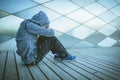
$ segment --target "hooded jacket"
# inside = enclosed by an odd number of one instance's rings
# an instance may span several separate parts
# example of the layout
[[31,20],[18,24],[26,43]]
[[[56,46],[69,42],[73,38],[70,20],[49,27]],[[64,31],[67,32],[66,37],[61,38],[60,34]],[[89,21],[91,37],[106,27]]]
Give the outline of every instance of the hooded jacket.
[[17,33],[16,36],[17,51],[16,51],[19,56],[21,56],[22,61],[26,64],[29,64],[33,62],[37,56],[37,49],[36,51],[37,46],[36,44],[38,36],[41,36],[50,37],[54,36],[54,30],[52,29],[48,29],[43,27],[50,24],[49,20],[47,16],[44,12],[40,11],[40,12],[36,14],[31,18],[33,19],[27,19],[25,20],[21,23]]

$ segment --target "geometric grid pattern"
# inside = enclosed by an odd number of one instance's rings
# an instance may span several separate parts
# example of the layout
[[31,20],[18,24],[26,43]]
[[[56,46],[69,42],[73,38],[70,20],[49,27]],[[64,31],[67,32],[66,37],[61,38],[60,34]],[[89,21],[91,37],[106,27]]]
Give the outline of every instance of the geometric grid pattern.
[[56,35],[61,41],[67,48],[75,48],[79,47],[83,48],[88,47],[105,47],[120,46],[120,0],[19,0],[13,0],[9,1],[5,0],[1,0],[3,1],[0,1],[0,43],[4,41],[8,40],[15,37],[16,32],[19,26],[20,22],[24,20],[25,19],[29,19],[35,14],[41,10],[45,12],[48,16],[51,22],[50,27],[54,29],[56,33]]

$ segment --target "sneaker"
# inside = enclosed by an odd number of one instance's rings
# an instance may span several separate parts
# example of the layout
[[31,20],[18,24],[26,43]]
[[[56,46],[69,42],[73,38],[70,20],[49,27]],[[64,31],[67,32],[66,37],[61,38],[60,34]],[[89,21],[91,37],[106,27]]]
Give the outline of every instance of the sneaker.
[[60,54],[58,53],[54,55],[54,59],[57,60],[75,60],[76,58],[77,57],[69,54],[67,57],[64,58],[61,58]]
[[62,59],[64,60],[75,60],[76,58],[76,56],[70,55],[65,58]]

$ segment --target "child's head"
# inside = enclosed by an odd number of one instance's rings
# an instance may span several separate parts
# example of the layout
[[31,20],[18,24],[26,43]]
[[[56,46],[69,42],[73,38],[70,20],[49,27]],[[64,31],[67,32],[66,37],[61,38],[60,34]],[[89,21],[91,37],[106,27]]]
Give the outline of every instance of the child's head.
[[32,18],[35,22],[36,20],[36,24],[37,23],[42,27],[48,28],[50,23],[50,22],[46,14],[42,11],[38,12],[40,13],[35,14]]

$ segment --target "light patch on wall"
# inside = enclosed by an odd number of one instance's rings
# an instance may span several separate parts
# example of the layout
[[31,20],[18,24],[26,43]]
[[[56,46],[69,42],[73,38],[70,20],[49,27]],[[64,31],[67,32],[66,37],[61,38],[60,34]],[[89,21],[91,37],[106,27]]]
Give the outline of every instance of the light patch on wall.
[[20,24],[23,20],[24,19],[11,15],[0,19],[0,34],[14,35],[15,35],[18,29]]
[[81,26],[76,28],[69,32],[67,34],[71,35],[80,39],[84,39],[90,35],[95,32],[95,31],[83,25],[81,25]]
[[117,41],[109,37],[106,38],[98,44],[98,46],[105,47],[110,47],[114,45]]
[[93,19],[86,23],[84,24],[91,28],[95,30],[97,30],[103,27],[105,27],[103,26],[107,24],[107,23],[96,17],[96,18]]

